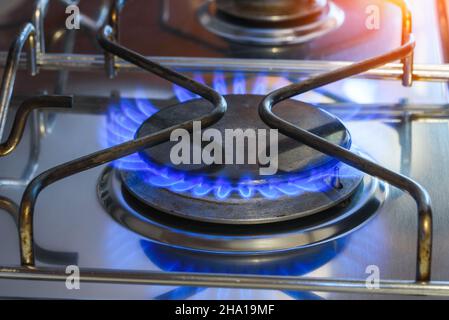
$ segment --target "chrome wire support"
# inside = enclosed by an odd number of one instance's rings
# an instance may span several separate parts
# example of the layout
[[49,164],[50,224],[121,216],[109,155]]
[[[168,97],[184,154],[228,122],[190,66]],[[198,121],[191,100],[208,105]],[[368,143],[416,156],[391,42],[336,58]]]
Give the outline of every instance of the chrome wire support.
[[[64,265],[72,265],[78,263],[78,254],[74,252],[55,251],[44,248],[35,243],[37,256],[39,260],[46,263]],[[0,196],[0,210],[4,210],[5,212],[9,214],[14,221],[18,228],[19,210],[19,206],[12,200],[6,197]]]
[[34,209],[37,198],[41,191],[49,185],[67,177],[110,162],[164,142],[169,140],[172,131],[181,128],[192,131],[194,121],[201,121],[202,126],[207,127],[217,122],[225,114],[227,107],[226,101],[220,94],[209,87],[151,61],[139,54],[110,41],[110,36],[113,31],[110,26],[105,26],[98,35],[98,40],[103,49],[128,61],[146,70],[178,85],[208,100],[215,107],[207,114],[165,129],[141,138],[134,140],[79,158],[46,171],[32,180],[25,190],[21,201],[19,221],[21,260],[22,266],[31,267],[35,266],[35,258],[33,233]]
[[[401,40],[402,46],[409,42],[413,40],[413,24],[412,14],[407,1],[409,0],[387,0],[390,2],[400,7],[402,15],[402,36]],[[412,50],[411,52],[401,59],[403,65],[402,84],[407,87],[411,87],[414,81],[413,77],[414,67],[414,51]]]
[[[37,55],[38,65],[43,60],[46,55],[45,30],[44,24],[48,11],[49,0],[38,0],[33,17],[33,23],[36,29],[37,47]],[[100,28],[104,25],[109,14],[109,9],[110,5],[108,0],[102,0],[102,2],[97,19],[93,19],[81,13],[79,16],[80,24],[87,29],[94,32],[96,34]],[[74,30],[61,29],[53,35],[53,44],[55,41],[55,34],[57,42],[58,38],[64,38],[64,55],[69,57],[73,49],[75,38],[75,34]],[[51,132],[55,121],[55,115],[50,113],[51,114],[39,114],[40,128],[40,135],[43,136]],[[63,68],[59,68],[57,85],[54,94],[63,94],[63,90],[68,77],[68,70]],[[59,0],[59,2],[66,6],[75,5],[79,5],[79,0]],[[50,41],[50,48],[52,43]]]
[[[115,42],[119,42],[120,40],[119,23],[120,25],[120,14],[126,3],[126,0],[113,0],[109,11],[108,24],[112,28],[112,32],[108,33],[109,41]],[[105,51],[104,57],[105,63],[105,69],[107,76],[111,79],[117,76],[117,72],[116,61],[115,57],[112,53]]]
[[40,154],[41,148],[41,142],[40,119],[39,112],[40,111],[36,110],[31,113],[30,120],[30,148],[30,153],[23,171],[19,178],[0,178],[0,187],[25,187],[32,179],[36,173],[38,168],[38,162]]
[[88,30],[92,31],[96,34],[104,25],[108,23],[109,14],[110,10],[110,1],[108,0],[102,0],[102,3],[99,10],[96,18],[91,18],[88,16],[82,13],[80,13],[80,24]]
[[[45,27],[44,23],[48,12],[49,0],[38,0],[32,18],[32,22],[36,29],[36,33],[37,43],[36,42],[37,56],[42,59],[46,54],[45,33]],[[97,19],[95,20],[89,17],[82,13],[81,12],[79,16],[80,24],[88,29],[96,32],[104,25],[109,14],[109,0],[102,0],[102,4],[100,7],[99,13]],[[59,2],[65,6],[78,5],[80,0],[59,0]]]
[[13,125],[8,138],[2,143],[0,143],[0,157],[5,156],[13,152],[20,142],[22,138],[28,117],[33,110],[45,108],[72,108],[72,97],[68,96],[41,96],[31,98],[23,102],[18,109],[16,113]]
[[39,0],[36,5],[32,18],[32,22],[35,27],[36,40],[36,51],[38,57],[44,54],[46,50],[45,45],[44,21],[47,13],[48,12],[49,0]]
[[20,143],[27,120],[27,117],[31,114],[30,154],[23,172],[19,178],[0,178],[0,187],[4,186],[11,187],[23,187],[30,183],[38,168],[38,160],[40,153],[40,139],[39,118],[37,113],[39,108],[67,108],[71,107],[72,101],[71,97],[47,96],[43,96],[41,97],[35,97],[27,100],[22,103],[17,110],[11,131],[6,141],[0,144],[0,157],[4,156],[12,152],[16,147]]
[[10,103],[12,95],[21,53],[26,42],[28,41],[30,50],[28,59],[30,71],[33,76],[37,74],[36,53],[36,30],[31,23],[27,23],[22,29],[18,37],[12,44],[9,50],[5,69],[3,75],[0,91],[0,142],[3,137]]
[[[25,25],[17,38],[11,45],[6,61],[0,92],[0,142],[3,141],[5,128],[14,87],[15,80],[18,68],[21,61],[21,53],[26,42],[29,41],[29,54],[27,60],[32,76],[36,75],[38,71],[38,61],[45,53],[44,21],[48,8],[49,0],[39,0],[36,5],[32,19],[33,23],[29,23]],[[20,178],[0,178],[0,186],[23,186],[29,183],[32,177],[35,173],[38,167],[37,163],[40,151],[40,138],[47,125],[46,121],[41,121],[42,116],[33,111],[31,127],[32,131],[31,138],[30,155],[24,171]],[[1,145],[0,156],[3,156],[9,153],[16,147],[23,133],[24,127],[18,128],[26,123],[26,115],[23,123],[17,121],[20,117],[16,117],[14,128],[11,132],[12,136],[10,136],[6,142]],[[20,137],[13,136],[20,131]],[[22,107],[18,110],[24,110]]]
[[342,147],[338,146],[279,117],[273,111],[273,107],[277,104],[292,97],[363,72],[370,69],[378,67],[395,60],[410,56],[414,48],[413,34],[409,34],[405,39],[409,39],[401,47],[386,54],[320,75],[312,77],[304,81],[281,88],[265,96],[259,107],[259,113],[263,121],[272,128],[276,128],[282,133],[307,145],[327,155],[335,158],[365,173],[379,178],[400,189],[409,193],[416,202],[418,211],[418,232],[416,276],[416,282],[428,282],[431,278],[432,225],[432,214],[431,201],[428,193],[421,185],[409,178],[389,170],[354,153]]

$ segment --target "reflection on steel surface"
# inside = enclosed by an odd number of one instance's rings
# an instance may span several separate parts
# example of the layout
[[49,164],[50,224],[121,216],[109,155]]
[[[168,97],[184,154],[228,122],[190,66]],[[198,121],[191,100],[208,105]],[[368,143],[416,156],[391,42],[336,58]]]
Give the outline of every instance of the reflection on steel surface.
[[0,91],[0,142],[3,137],[3,133],[5,128],[8,111],[14,87],[14,84],[18,67],[20,55],[24,46],[27,41],[29,42],[30,52],[28,60],[29,61],[32,75],[37,74],[35,38],[35,28],[31,23],[27,23],[23,28],[15,42],[12,45],[9,51],[3,76]]

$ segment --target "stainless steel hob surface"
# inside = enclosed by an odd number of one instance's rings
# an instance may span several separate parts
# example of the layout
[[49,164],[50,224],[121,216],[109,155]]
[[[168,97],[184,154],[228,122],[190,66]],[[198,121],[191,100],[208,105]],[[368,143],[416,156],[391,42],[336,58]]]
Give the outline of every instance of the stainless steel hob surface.
[[[316,248],[275,255],[234,257],[197,253],[155,244],[123,227],[106,213],[97,196],[98,181],[105,167],[101,166],[62,180],[51,186],[40,195],[36,206],[35,233],[37,267],[63,269],[66,265],[77,264],[82,270],[99,269],[210,273],[239,274],[252,273],[263,275],[332,279],[367,279],[367,266],[379,266],[381,280],[401,280],[414,282],[416,270],[417,222],[415,204],[410,197],[392,186],[386,187],[387,199],[372,219],[348,236]],[[302,96],[301,100],[316,103],[342,119],[352,136],[353,143],[381,165],[410,177],[423,185],[432,197],[434,222],[433,237],[432,281],[447,281],[449,260],[445,238],[449,223],[446,214],[448,210],[444,185],[449,185],[449,176],[445,174],[446,160],[449,155],[449,127],[447,121],[447,88],[442,83],[415,82],[411,88],[403,88],[398,80],[369,80],[356,78],[343,81]],[[156,108],[164,108],[176,101],[176,92],[171,84],[143,73],[126,72],[132,68],[119,59],[117,66],[125,66],[114,80],[106,80],[101,52],[87,31],[76,39],[83,45],[73,47],[84,55],[60,60],[59,51],[51,51],[37,61],[41,68],[39,76],[30,77],[24,69],[19,72],[5,132],[9,132],[14,113],[22,100],[47,91],[74,95],[73,110],[31,117],[22,142],[12,154],[0,159],[0,175],[6,178],[21,177],[28,162],[38,155],[37,173],[104,148],[104,135],[107,128],[107,112],[114,95],[133,98],[137,95],[149,99]],[[393,37],[390,32],[380,31],[375,37],[379,42],[359,36],[357,44],[340,41],[334,54],[328,56],[308,45],[305,55],[303,46],[280,54],[278,73],[271,73],[266,60],[252,59],[244,62],[241,58],[273,58],[277,55],[263,53],[267,48],[242,47],[229,43],[201,29],[205,43],[216,43],[227,47],[226,55],[210,49],[200,50],[201,45],[195,39],[153,31],[152,35],[163,38],[145,41],[130,34],[135,8],[123,9],[122,42],[137,51],[158,56],[156,60],[179,66],[188,75],[200,74],[212,80],[218,71],[206,64],[219,61],[217,70],[225,69],[226,84],[231,88],[237,73],[243,74],[247,82],[261,74],[269,80],[263,95],[275,88],[298,80],[303,72],[286,73],[291,67],[321,70],[341,62],[327,64],[329,60],[354,60],[392,49],[397,42],[385,42],[380,39]],[[81,290],[67,290],[63,282],[32,281],[32,273],[23,279],[14,279],[14,271],[1,267],[9,279],[0,279],[0,297],[64,298],[208,299],[375,298],[392,298],[396,295],[327,292],[304,293],[286,289],[274,290],[200,288],[189,282],[189,274],[172,279],[158,276],[167,286],[153,285],[158,282],[148,275],[148,285],[130,285],[81,283]],[[435,67],[444,61],[437,45],[441,42],[434,8],[423,10],[419,0],[412,3],[417,44],[415,51],[416,71],[443,78],[446,66]],[[0,219],[0,266],[20,266],[19,244],[16,225],[10,214],[3,210]],[[19,205],[25,186],[5,186],[0,186],[0,195]],[[401,73],[401,68],[391,66],[369,74],[376,77]],[[201,1],[183,1],[182,5],[173,1],[162,1],[161,5],[197,7]],[[402,290],[426,293],[427,289],[407,283]],[[173,24],[184,23],[180,30],[189,31],[189,22],[170,15]],[[88,65],[82,65],[82,72],[71,72],[75,65],[87,57]],[[169,39],[190,44],[183,53]],[[393,25],[400,26],[401,17],[390,13]],[[114,274],[105,273],[97,276],[112,282]],[[211,284],[218,279],[202,278],[204,284]],[[434,285],[430,293],[447,290]],[[141,26],[133,34],[145,34],[145,28]],[[334,1],[343,7],[350,5],[348,1]],[[58,6],[52,3],[47,19],[51,20],[51,11]],[[349,287],[338,282],[330,283],[336,287]],[[302,59],[323,59],[314,63]],[[207,60],[228,57],[234,58],[229,60]],[[180,288],[174,283],[188,283]],[[18,210],[9,202],[11,211]],[[154,40],[159,45],[148,45]],[[175,58],[180,55],[191,58]]]

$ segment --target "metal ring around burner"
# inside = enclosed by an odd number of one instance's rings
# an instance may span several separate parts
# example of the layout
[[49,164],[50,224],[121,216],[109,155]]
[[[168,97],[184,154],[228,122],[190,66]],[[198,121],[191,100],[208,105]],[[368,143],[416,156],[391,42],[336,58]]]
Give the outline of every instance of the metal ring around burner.
[[126,192],[116,171],[111,167],[107,167],[100,178],[97,190],[100,201],[112,218],[127,228],[153,241],[176,247],[216,253],[239,254],[258,254],[285,251],[309,247],[337,239],[359,228],[378,212],[387,195],[388,188],[378,179],[366,176],[360,188],[348,202],[335,208],[307,217],[285,222],[257,225],[224,225],[195,221],[165,214],[141,204],[126,199]]

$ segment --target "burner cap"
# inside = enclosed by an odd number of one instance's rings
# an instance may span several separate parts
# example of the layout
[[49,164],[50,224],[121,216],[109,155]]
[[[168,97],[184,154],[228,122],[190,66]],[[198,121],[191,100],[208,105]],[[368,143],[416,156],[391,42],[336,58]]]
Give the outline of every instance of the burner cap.
[[[260,183],[265,182],[269,177],[259,174],[261,166],[260,164],[237,164],[214,164],[210,165],[200,164],[185,164],[173,165],[169,153],[177,142],[166,142],[166,143],[153,147],[141,153],[143,157],[152,163],[163,167],[167,167],[192,176],[196,175],[203,176],[207,175],[208,179],[217,180],[225,178],[233,182],[238,182],[244,176]],[[340,120],[332,115],[314,106],[294,100],[288,100],[276,106],[275,113],[281,117],[342,147],[349,148],[351,144],[350,134]],[[275,178],[294,173],[304,173],[322,166],[332,166],[338,162],[305,145],[279,133],[278,148],[278,171]],[[208,128],[218,129],[224,138],[226,129],[242,129],[267,130],[271,129],[260,119],[258,112],[258,106],[263,97],[256,95],[229,95],[225,96],[228,106],[227,112],[220,121]],[[163,129],[201,116],[211,111],[213,107],[209,102],[203,99],[197,99],[171,106],[163,109],[144,122],[137,133],[136,138],[151,134]],[[254,159],[259,153],[269,154],[266,150],[254,150]],[[190,148],[190,159],[193,159],[194,148]],[[269,152],[269,141],[267,141],[267,148]]]
[[[167,186],[161,186],[146,176],[144,171],[124,170],[120,171],[124,186],[135,198],[149,207],[173,215],[194,220],[222,224],[255,224],[270,223],[295,219],[317,213],[334,207],[350,197],[357,190],[364,176],[361,172],[322,154],[286,136],[279,135],[279,172],[272,176],[264,176],[259,174],[260,165],[237,164],[217,165],[173,165],[170,159],[170,151],[176,142],[167,142],[141,152],[141,156],[154,171],[161,172],[170,168],[171,175],[183,177],[176,182],[182,187],[200,179],[217,191],[209,193],[171,189]],[[351,143],[349,134],[344,125],[335,117],[317,107],[294,100],[289,100],[278,105],[275,110],[277,114],[322,137],[345,148],[349,148]],[[230,95],[225,97],[228,102],[228,110],[219,122],[210,127],[222,132],[226,129],[269,129],[260,118],[258,112],[258,105],[263,97],[254,95]],[[200,116],[209,112],[212,107],[208,102],[198,99],[168,107],[160,111],[144,122],[136,135],[140,137]],[[221,197],[225,188],[233,188],[238,190]],[[199,188],[205,188],[202,181]]]
[[215,2],[217,13],[224,15],[224,18],[233,19],[238,19],[243,23],[253,24],[272,23],[274,27],[279,26],[280,23],[283,23],[307,19],[318,19],[318,15],[322,14],[327,8],[328,0],[245,0],[216,0]]

